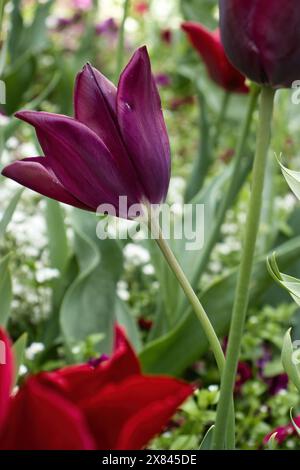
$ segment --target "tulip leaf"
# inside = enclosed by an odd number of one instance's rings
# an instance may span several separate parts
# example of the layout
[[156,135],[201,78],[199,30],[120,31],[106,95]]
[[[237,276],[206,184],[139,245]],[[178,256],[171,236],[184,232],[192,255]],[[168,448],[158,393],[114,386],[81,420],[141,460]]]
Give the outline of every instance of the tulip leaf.
[[278,445],[277,439],[276,438],[278,433],[276,432],[274,432],[270,437],[267,444],[268,448],[268,450],[276,450]]
[[22,364],[24,356],[25,349],[27,344],[28,337],[27,333],[23,333],[15,342],[13,346],[13,352],[15,363],[15,384],[17,383],[21,364]]
[[122,271],[122,254],[118,244],[115,240],[98,240],[96,234],[96,226],[98,221],[95,215],[79,210],[73,210],[72,221],[75,236],[74,249],[79,268],[79,274],[68,289],[63,300],[60,312],[60,324],[67,345],[70,349],[74,344],[84,341],[88,337],[95,334],[104,334],[105,338],[98,347],[101,352],[110,352],[113,338],[113,326],[115,319],[116,284]]
[[47,198],[46,205],[46,217],[48,237],[48,242],[51,266],[57,269],[61,272],[65,269],[68,259],[69,251],[65,225],[64,220],[65,215],[61,206],[58,202]]
[[287,374],[289,378],[298,390],[300,394],[300,360],[299,349],[294,349],[291,339],[291,329],[289,329],[285,335],[284,338],[282,353],[282,362],[284,369]]
[[9,317],[11,305],[12,297],[12,288],[11,277],[9,269],[10,253],[0,260],[0,325],[6,326]]
[[138,353],[141,349],[142,345],[138,328],[133,316],[129,310],[129,307],[125,303],[125,302],[118,298],[116,301],[115,308],[116,321],[126,329],[126,335],[130,341],[130,342]]
[[0,221],[0,240],[4,237],[7,227],[10,222],[12,218],[19,201],[23,191],[23,188],[20,189],[16,191],[16,192],[10,201],[7,207],[4,212],[4,213]]
[[216,4],[215,0],[181,0],[180,4],[183,15],[187,20],[195,21],[196,18],[201,19],[202,22],[213,29],[216,29],[217,23],[213,14],[213,10],[215,9]]
[[208,430],[205,435],[200,445],[199,450],[209,450],[211,449],[213,433],[215,427],[213,424]]
[[285,167],[282,163],[277,155],[276,156],[277,160],[280,167],[283,175],[286,181],[290,188],[297,198],[298,199],[300,200],[300,172],[298,171],[291,170]]
[[290,294],[294,301],[300,306],[300,280],[294,277],[281,273],[279,270],[276,259],[276,254],[273,252],[272,256],[268,257],[267,262],[267,267],[269,272],[275,281]]
[[[144,371],[151,373],[168,373],[174,375],[180,375],[191,364],[205,353],[208,348],[207,340],[200,325],[193,312],[189,312],[184,315],[180,322],[162,337],[148,343],[140,355]],[[234,298],[233,293],[236,286],[238,267],[214,282],[201,294],[200,298],[219,337],[224,336],[228,331]],[[257,299],[267,291],[273,281],[266,268],[265,256],[256,260],[254,266],[250,292],[250,304],[257,303]],[[290,266],[300,257],[300,236],[284,243],[277,248],[277,256],[283,266]]]

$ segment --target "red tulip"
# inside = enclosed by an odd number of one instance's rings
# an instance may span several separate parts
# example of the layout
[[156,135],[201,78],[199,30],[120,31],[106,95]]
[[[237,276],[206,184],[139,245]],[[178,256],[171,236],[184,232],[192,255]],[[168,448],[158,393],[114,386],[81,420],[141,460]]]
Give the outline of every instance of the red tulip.
[[[271,437],[275,432],[276,434],[275,439],[279,445],[285,442],[288,437],[292,436],[297,434],[296,430],[293,425],[292,423],[287,424],[287,425],[278,427],[272,431],[263,439],[263,444],[267,445]],[[297,426],[300,426],[300,416],[297,416],[294,420]]]
[[137,358],[121,329],[117,327],[115,349],[110,359],[101,361],[93,367],[89,364],[71,366],[52,372],[42,373],[28,378],[15,395],[10,396],[13,377],[13,360],[10,343],[3,331],[0,330],[0,339],[6,344],[6,365],[0,365],[0,449],[17,450],[91,449],[110,450],[133,450],[142,448],[166,425],[178,406],[193,392],[191,386],[173,378],[143,375]]
[[219,30],[212,32],[208,31],[204,26],[199,23],[193,22],[184,22],[181,26],[184,31],[186,32],[191,43],[195,48],[201,57],[205,64],[208,72],[212,80],[228,92],[243,93],[247,93],[249,90],[245,82],[245,77],[231,65],[226,56],[223,46],[221,42]]
[[249,78],[257,83],[271,86],[275,88],[290,87],[294,81],[299,80],[300,70],[300,15],[299,0],[220,0],[220,24],[222,39],[228,57],[234,66]]

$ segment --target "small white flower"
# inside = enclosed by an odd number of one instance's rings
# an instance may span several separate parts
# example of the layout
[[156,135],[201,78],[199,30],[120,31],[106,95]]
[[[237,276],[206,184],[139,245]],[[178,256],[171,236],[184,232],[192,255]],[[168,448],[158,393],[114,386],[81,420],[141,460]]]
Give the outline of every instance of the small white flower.
[[150,261],[150,255],[148,251],[148,250],[139,245],[131,243],[127,244],[123,251],[125,257],[127,262],[132,265],[137,266],[147,263]]
[[129,299],[130,295],[128,290],[128,286],[126,282],[124,281],[119,281],[117,284],[117,294],[120,299],[124,301],[130,300]]
[[58,269],[49,268],[43,267],[36,272],[36,279],[39,283],[43,283],[45,282],[59,277],[60,274]]
[[142,270],[145,275],[153,275],[155,272],[155,270],[152,264],[146,264],[143,268]]
[[23,364],[21,364],[19,370],[19,375],[22,376],[26,374],[28,372],[28,368]]
[[33,342],[25,351],[25,357],[29,360],[33,360],[36,355],[37,354],[43,351],[45,348],[44,344],[37,342]]

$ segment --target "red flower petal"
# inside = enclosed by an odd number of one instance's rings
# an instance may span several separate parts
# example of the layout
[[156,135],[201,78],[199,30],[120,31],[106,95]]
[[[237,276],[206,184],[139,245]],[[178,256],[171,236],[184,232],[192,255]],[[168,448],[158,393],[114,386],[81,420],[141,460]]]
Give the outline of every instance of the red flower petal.
[[3,427],[0,442],[0,448],[8,450],[81,450],[94,449],[94,443],[87,426],[84,418],[77,408],[58,394],[41,384],[36,377],[31,377],[12,400],[10,412],[7,418],[7,424]]
[[8,411],[9,405],[9,399],[11,391],[11,388],[13,384],[14,372],[13,357],[12,353],[11,344],[3,329],[0,328],[0,430],[2,426]]
[[104,387],[110,384],[117,384],[134,375],[137,375],[141,373],[139,362],[134,352],[123,331],[123,329],[117,326],[116,330],[115,349],[112,357],[95,368],[87,364],[70,366],[51,373],[46,373],[40,374],[40,380],[55,388],[63,393],[65,397],[80,406],[84,402],[88,401],[99,394]]
[[245,83],[245,77],[236,69],[231,65],[227,58],[222,44],[220,38],[219,31],[211,32],[199,23],[193,22],[185,22],[182,24],[182,28],[187,34],[190,41],[202,58],[212,79],[220,86],[226,90],[231,92],[242,93],[247,93],[249,90]]
[[131,450],[139,449],[145,446],[156,434],[160,432],[179,406],[194,391],[191,386],[172,378],[158,377],[135,376],[117,385],[110,385],[100,394],[84,404],[84,411],[91,430],[97,443],[98,449],[108,449]]

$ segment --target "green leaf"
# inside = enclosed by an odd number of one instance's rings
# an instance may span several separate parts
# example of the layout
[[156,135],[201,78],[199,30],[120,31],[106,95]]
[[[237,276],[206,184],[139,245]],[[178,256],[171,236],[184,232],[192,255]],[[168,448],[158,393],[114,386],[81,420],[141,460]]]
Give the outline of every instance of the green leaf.
[[282,363],[285,371],[289,377],[289,378],[298,390],[300,393],[300,370],[299,363],[300,365],[299,349],[294,351],[293,345],[291,339],[291,329],[289,329],[284,337],[282,353]]
[[4,213],[0,222],[0,240],[4,237],[7,227],[11,220],[15,210],[17,206],[21,196],[24,189],[22,188],[18,190],[17,190],[12,198],[4,212]]
[[[191,364],[202,356],[208,349],[207,340],[200,325],[193,312],[185,314],[179,323],[165,335],[147,344],[140,356],[144,370],[149,373],[166,373],[174,375],[180,375]],[[205,309],[208,314],[217,334],[221,337],[227,334],[229,326],[234,297],[233,293],[236,286],[238,267],[217,280],[201,294],[201,300]],[[266,268],[265,257],[262,257],[255,261],[250,292],[250,305],[257,302],[258,298],[264,294],[270,286],[272,280]],[[289,266],[296,262],[300,255],[300,237],[296,237],[278,247],[277,251],[279,259],[283,265]]]
[[11,277],[9,267],[10,253],[0,260],[0,325],[6,326],[9,317],[11,305],[12,297],[12,290]]
[[58,269],[61,273],[65,269],[68,259],[69,252],[68,243],[66,232],[65,221],[64,223],[65,215],[63,209],[60,204],[56,201],[47,198],[46,205],[46,216],[48,239],[48,244],[50,257],[51,267]]
[[276,259],[276,255],[275,251],[272,255],[267,258],[267,267],[269,272],[275,281],[290,294],[294,301],[300,306],[300,280],[294,277],[284,274],[279,271],[278,265]]
[[74,210],[72,220],[73,227],[75,234],[75,242],[74,249],[79,267],[79,274],[66,292],[62,304],[60,312],[60,324],[67,345],[70,349],[77,342],[84,341],[89,335],[104,333],[105,338],[98,347],[103,352],[110,352],[113,338],[113,326],[115,318],[116,283],[122,273],[122,252],[115,240],[98,240],[96,234],[96,226],[98,221],[95,215],[79,210]]
[[208,430],[205,435],[200,445],[199,450],[210,450],[211,448],[213,434],[214,428],[216,426],[212,425]]
[[268,450],[276,450],[278,446],[278,443],[276,439],[277,433],[278,432],[274,432],[270,437],[267,444],[268,448]]
[[181,9],[185,19],[192,21],[200,21],[208,27],[215,29],[217,25],[217,22],[213,13],[213,11],[216,7],[216,0],[181,0],[180,3]]
[[16,341],[13,346],[13,353],[15,361],[15,384],[17,383],[19,374],[20,367],[23,362],[25,349],[27,344],[28,337],[27,333],[23,333]]
[[117,298],[115,307],[116,321],[125,328],[127,336],[131,343],[134,347],[138,353],[141,349],[142,345],[138,328],[135,320],[129,309],[128,305],[123,301],[121,299]]
[[11,14],[10,27],[8,42],[8,47],[11,60],[13,62],[18,55],[20,45],[22,44],[22,40],[23,30],[24,26],[20,8],[20,0],[13,0],[12,5],[13,5],[13,9]]
[[284,166],[280,160],[280,159],[276,154],[276,158],[281,168],[282,173],[287,183],[292,191],[299,200],[300,200],[300,172],[296,171],[290,170]]

